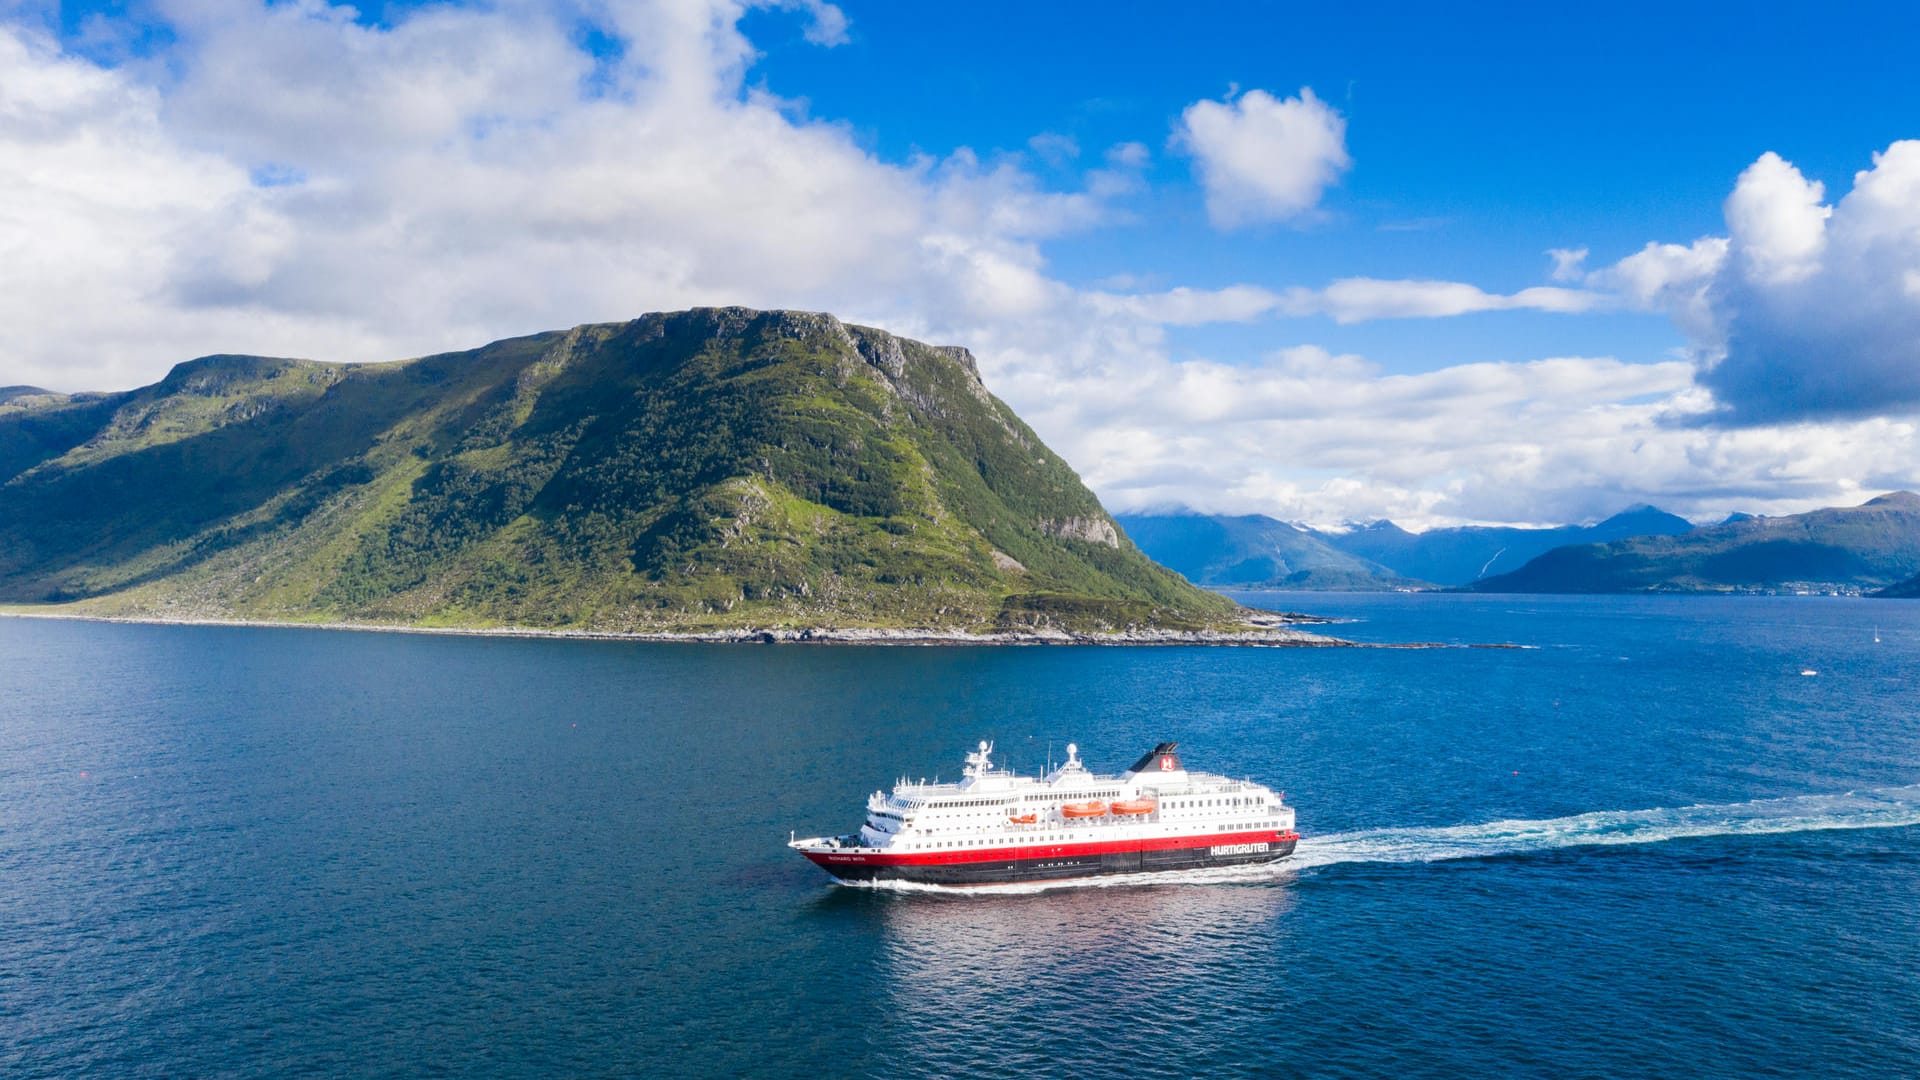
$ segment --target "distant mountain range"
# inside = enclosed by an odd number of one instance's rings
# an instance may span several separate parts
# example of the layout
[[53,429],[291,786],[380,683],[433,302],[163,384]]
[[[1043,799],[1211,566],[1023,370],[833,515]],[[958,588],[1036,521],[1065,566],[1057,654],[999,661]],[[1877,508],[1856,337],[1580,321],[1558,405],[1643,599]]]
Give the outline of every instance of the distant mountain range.
[[1643,535],[1673,535],[1695,528],[1685,519],[1650,506],[1638,506],[1591,525],[1568,525],[1552,528],[1528,528],[1485,526],[1451,527],[1413,534],[1386,520],[1341,533],[1320,533],[1331,546],[1392,568],[1399,575],[1447,586],[1462,586],[1509,569],[1518,569],[1543,553],[1566,545],[1597,543]]
[[1887,590],[1886,595],[1920,595],[1920,557],[1920,496],[1899,491],[1858,506],[1774,518],[1737,514],[1705,528],[1650,506],[1637,507],[1592,525],[1551,528],[1459,527],[1412,533],[1386,520],[1344,531],[1320,531],[1258,515],[1227,517],[1184,512],[1120,515],[1117,519],[1146,553],[1199,584],[1217,588],[1385,589],[1432,585],[1495,592],[1699,592],[1795,589]]
[[1184,512],[1119,515],[1116,519],[1146,554],[1201,585],[1220,587],[1358,590],[1469,585],[1496,567],[1520,567],[1539,554],[1564,545],[1604,541],[1644,534],[1670,534],[1694,528],[1687,520],[1650,507],[1638,507],[1595,524],[1533,529],[1491,526],[1450,527],[1415,534],[1385,520],[1343,531],[1313,529],[1261,515],[1221,516]]
[[1543,592],[1732,591],[1758,589],[1829,588],[1871,589],[1896,584],[1920,572],[1920,495],[1903,491],[1875,498],[1857,507],[1823,509],[1797,515],[1738,520],[1670,536],[1642,536],[1606,543],[1563,547],[1547,553],[1514,572],[1481,580],[1473,588],[1491,592]]
[[0,603],[66,603],[96,614],[680,632],[737,628],[1186,629],[1239,625],[1239,608],[1154,564],[1128,541],[1071,469],[983,385],[966,350],[925,345],[821,314],[721,308],[662,314],[497,342],[482,348],[386,364],[344,365],[248,356],[210,356],[178,365],[158,384],[122,393],[64,396],[21,386],[0,389]]
[[1198,584],[1213,587],[1379,590],[1422,585],[1379,563],[1341,550],[1313,531],[1262,515],[1214,516],[1189,513],[1117,515],[1116,520],[1135,543],[1152,558]]

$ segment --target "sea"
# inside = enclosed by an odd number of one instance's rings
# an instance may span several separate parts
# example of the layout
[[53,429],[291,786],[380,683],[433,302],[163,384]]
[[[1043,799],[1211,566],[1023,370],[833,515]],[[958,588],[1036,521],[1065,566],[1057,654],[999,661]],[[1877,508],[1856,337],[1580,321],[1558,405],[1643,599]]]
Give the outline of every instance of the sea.
[[[1920,1072],[1920,603],[1825,597],[1588,597],[1248,594],[1247,603],[1337,617],[1325,630],[1360,642],[1440,648],[946,647],[673,644],[0,619],[0,1076],[25,1077],[1555,1077],[1898,1077]],[[785,846],[789,838],[854,829],[867,794],[902,777],[954,779],[981,738],[1005,768],[1037,773],[1071,741],[1094,769],[1117,772],[1159,740],[1176,740],[1189,767],[1258,779],[1286,792],[1304,838],[1294,859],[1267,869],[968,890],[842,887]]]

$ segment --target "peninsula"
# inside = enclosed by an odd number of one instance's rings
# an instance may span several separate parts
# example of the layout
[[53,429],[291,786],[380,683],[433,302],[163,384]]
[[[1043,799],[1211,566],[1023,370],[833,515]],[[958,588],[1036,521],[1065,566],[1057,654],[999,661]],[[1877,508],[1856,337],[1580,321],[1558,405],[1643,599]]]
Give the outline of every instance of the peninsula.
[[120,618],[779,640],[1227,641],[1280,644],[1331,644],[1192,585],[1139,552],[1065,462],[985,387],[966,349],[929,346],[823,314],[722,308],[666,313],[501,341],[470,351],[360,366],[229,354],[180,363],[161,383],[124,393],[69,395],[12,387],[0,402],[0,602],[14,612]]

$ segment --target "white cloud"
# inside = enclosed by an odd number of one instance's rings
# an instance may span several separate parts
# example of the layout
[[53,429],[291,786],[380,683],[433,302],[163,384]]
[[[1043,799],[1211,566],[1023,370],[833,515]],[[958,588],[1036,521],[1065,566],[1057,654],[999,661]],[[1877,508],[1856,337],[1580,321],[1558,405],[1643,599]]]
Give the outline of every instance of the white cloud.
[[848,34],[849,22],[842,10],[835,5],[818,0],[783,0],[781,6],[805,12],[811,19],[804,33],[805,40],[816,45],[830,47],[846,44],[849,40]]
[[1550,249],[1546,252],[1553,261],[1554,265],[1550,275],[1553,280],[1559,282],[1578,282],[1586,275],[1584,264],[1590,253],[1588,248],[1580,247],[1571,249]]
[[1696,240],[1690,245],[1649,243],[1640,251],[1604,270],[1588,276],[1589,283],[1598,284],[1618,291],[1637,304],[1648,307],[1661,307],[1678,300],[1690,300],[1717,275],[1726,257],[1728,242],[1725,238],[1709,237]]
[[1285,305],[1291,314],[1322,313],[1343,324],[1390,318],[1437,318],[1489,311],[1525,309],[1564,313],[1590,311],[1605,298],[1589,291],[1543,286],[1524,289],[1512,294],[1492,294],[1466,283],[1429,280],[1385,280],[1369,278],[1350,278],[1338,280],[1321,290],[1292,290]]
[[1734,246],[1750,279],[1770,285],[1789,284],[1803,280],[1819,270],[1818,259],[1825,245],[1826,223],[1833,211],[1821,202],[1825,187],[1817,181],[1807,181],[1794,166],[1768,151],[1742,173],[1723,208]]
[[1696,341],[1712,333],[1713,317],[1707,292],[1727,258],[1728,242],[1725,238],[1704,237],[1688,245],[1653,243],[1609,267],[1589,274],[1585,280],[1591,286],[1616,293],[1632,306],[1667,312],[1684,332]]
[[1091,294],[1087,301],[1101,314],[1118,314],[1166,325],[1193,325],[1216,322],[1244,322],[1270,315],[1300,316],[1324,315],[1343,325],[1384,319],[1443,318],[1488,311],[1529,310],[1575,314],[1595,309],[1611,300],[1606,293],[1546,286],[1523,289],[1511,294],[1489,293],[1469,284],[1450,281],[1349,278],[1336,280],[1320,290],[1298,287],[1278,291],[1247,284],[1208,290],[1178,287],[1160,293],[1123,295]]
[[1069,136],[1054,132],[1044,132],[1029,138],[1028,145],[1042,160],[1056,167],[1064,167],[1080,156],[1080,149],[1076,140]]
[[1163,292],[1120,295],[1101,293],[1089,293],[1085,301],[1104,318],[1119,315],[1149,323],[1184,326],[1223,322],[1247,322],[1272,313],[1283,305],[1285,298],[1277,293],[1257,286],[1237,285],[1211,290],[1177,287]]
[[1254,367],[1189,362],[1139,365],[1073,379],[1071,392],[1037,396],[1050,403],[1033,417],[1043,431],[1067,433],[1055,442],[1115,508],[1186,504],[1217,512],[1256,512],[1322,524],[1389,517],[1413,529],[1465,522],[1555,523],[1593,519],[1645,501],[1703,520],[1738,510],[1779,514],[1850,503],[1914,481],[1920,432],[1912,422],[1886,420],[1725,430],[1673,422],[1709,404],[1694,390],[1689,363],[1632,364],[1604,358],[1561,358],[1528,363],[1468,364],[1420,374],[1383,374],[1362,359],[1308,347],[1281,351]]
[[[1132,292],[1075,290],[1048,273],[1047,241],[1123,219],[1151,156],[1140,143],[1119,143],[1063,190],[1026,171],[1020,154],[879,160],[850,131],[746,81],[754,54],[729,0],[593,7],[624,51],[598,59],[576,45],[573,14],[532,6],[418,8],[376,27],[318,1],[165,0],[173,40],[153,62],[107,67],[66,53],[37,31],[0,25],[0,382],[111,390],[153,380],[178,360],[216,350],[383,360],[653,310],[722,303],[821,309],[925,339],[971,345],[991,383],[1114,504],[1175,501],[1323,519],[1396,515],[1416,524],[1448,520],[1569,519],[1648,499],[1682,512],[1738,507],[1778,512],[1906,478],[1918,456],[1913,425],[1894,419],[1721,431],[1674,422],[1713,408],[1683,365],[1576,358],[1387,374],[1363,358],[1293,343],[1247,365],[1170,359],[1168,327],[1308,315],[1348,322],[1520,309],[1582,313],[1614,302],[1700,312],[1700,326],[1732,343],[1716,373],[1739,370],[1741,333],[1819,303],[1829,321],[1911,308],[1920,295],[1910,144],[1895,144],[1820,224],[1823,239],[1760,223],[1728,240],[1652,246],[1570,287],[1501,293],[1458,282],[1347,277],[1320,288],[1172,287]],[[1344,120],[1309,93],[1285,102],[1253,92],[1188,114],[1246,141],[1247,160],[1293,148],[1291,179],[1211,173],[1226,221],[1271,220],[1308,211],[1345,166]],[[1811,221],[1817,202],[1752,199],[1757,221]],[[824,43],[848,35],[824,5],[795,5]],[[1765,287],[1735,276],[1734,265],[1768,268]],[[1782,284],[1779,267],[1815,268]]]
[[1920,290],[1908,286],[1920,271],[1920,140],[1895,142],[1854,178],[1852,190],[1831,207],[1822,202],[1825,188],[1771,151],[1740,174],[1724,207],[1729,236],[1703,238],[1690,245],[1654,244],[1587,278],[1590,285],[1616,291],[1633,304],[1669,312],[1691,341],[1700,364],[1700,381],[1717,399],[1716,422],[1769,423],[1803,418],[1910,415],[1920,411]]
[[[233,0],[174,0],[170,76],[149,84],[147,67],[106,68],[60,52],[50,39],[0,25],[0,310],[0,367],[8,379],[70,389],[119,387],[155,378],[176,360],[212,351],[254,351],[370,361],[464,346],[515,333],[708,302],[822,308],[876,320],[915,312],[951,328],[1032,311],[1060,288],[1043,275],[1039,241],[1101,222],[1135,155],[1124,149],[1080,191],[1049,191],[1009,159],[986,164],[970,151],[893,165],[873,158],[843,126],[800,119],[789,103],[743,85],[752,50],[733,24],[741,10],[731,3],[615,6],[606,13],[626,52],[606,71],[576,45],[568,14],[532,7],[419,9],[382,28],[315,0],[267,6]],[[825,6],[803,4],[820,26]]]
[[1315,96],[1310,88],[1303,88],[1296,98],[1278,99],[1258,88],[1223,102],[1200,100],[1184,109],[1174,141],[1194,157],[1211,221],[1219,229],[1295,219],[1316,207],[1323,192],[1352,165],[1345,144],[1345,117]]

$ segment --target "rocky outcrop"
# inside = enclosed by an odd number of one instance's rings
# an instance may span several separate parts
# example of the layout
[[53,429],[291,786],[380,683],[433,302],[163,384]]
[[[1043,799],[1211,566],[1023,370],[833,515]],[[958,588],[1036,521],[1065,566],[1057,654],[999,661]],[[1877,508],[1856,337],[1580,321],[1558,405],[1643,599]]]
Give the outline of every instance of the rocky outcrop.
[[1041,531],[1053,537],[1103,545],[1116,549],[1120,547],[1119,534],[1113,522],[1104,518],[1085,516],[1076,516],[1060,519],[1042,519],[1038,524]]

